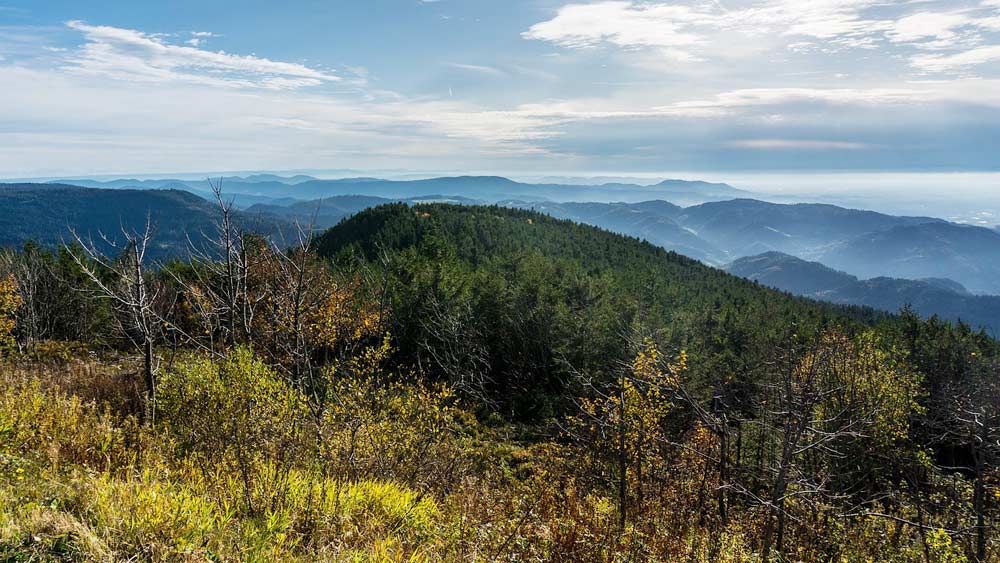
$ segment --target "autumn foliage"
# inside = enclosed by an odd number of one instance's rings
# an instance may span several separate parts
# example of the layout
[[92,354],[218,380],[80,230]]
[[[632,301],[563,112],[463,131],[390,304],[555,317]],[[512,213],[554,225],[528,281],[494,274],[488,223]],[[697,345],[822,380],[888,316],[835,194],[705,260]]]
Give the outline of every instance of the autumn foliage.
[[[138,311],[154,322],[139,338],[121,321],[95,336],[45,340],[37,335],[71,333],[75,324],[41,306],[14,277],[0,277],[0,336],[6,354],[0,364],[0,561],[293,561],[837,562],[968,563],[1000,560],[996,529],[1000,500],[1000,347],[988,335],[909,314],[874,319],[777,294],[631,241],[525,212],[478,208],[387,206],[319,239],[304,237],[288,249],[224,226],[211,254],[152,268],[131,259],[128,280],[95,266],[88,278],[83,256],[40,267],[83,286],[96,319]],[[151,292],[138,309],[108,305],[122,286]],[[155,374],[155,387],[146,385],[146,365]]]

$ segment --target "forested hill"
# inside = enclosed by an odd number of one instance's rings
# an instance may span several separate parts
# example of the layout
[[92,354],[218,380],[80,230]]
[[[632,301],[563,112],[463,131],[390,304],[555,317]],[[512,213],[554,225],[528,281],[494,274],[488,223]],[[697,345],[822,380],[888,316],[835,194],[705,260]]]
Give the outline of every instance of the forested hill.
[[444,204],[390,204],[366,210],[328,230],[317,239],[319,254],[330,257],[347,252],[357,252],[369,259],[376,258],[380,252],[435,248],[434,252],[473,265],[508,263],[541,257],[576,265],[586,274],[612,273],[623,281],[656,283],[645,288],[671,293],[674,297],[684,292],[689,299],[685,302],[674,302],[675,308],[691,309],[707,301],[720,306],[731,298],[735,304],[747,299],[803,315],[872,321],[886,316],[866,308],[835,306],[790,296],[786,293],[767,288],[637,238],[613,233],[592,226],[555,218],[533,211],[495,206],[471,206]]
[[[150,249],[153,259],[164,259],[188,255],[189,237],[196,242],[204,234],[214,235],[217,210],[213,203],[189,192],[175,189],[98,189],[60,184],[27,184],[0,184],[0,247],[19,247],[29,240],[51,248],[72,240],[74,231],[87,241],[92,240],[103,252],[114,252],[109,245],[104,244],[102,235],[114,241],[122,240],[122,229],[136,231],[144,229],[148,217],[154,229],[153,245]],[[275,234],[286,222],[276,217],[236,212],[233,218],[246,228],[268,234]]]
[[[693,351],[694,370],[708,372],[729,361],[747,362],[754,349],[772,349],[779,343],[810,338],[824,327],[844,323],[873,323],[886,316],[871,309],[822,304],[764,287],[639,240],[530,211],[496,207],[394,204],[363,211],[321,235],[316,242],[321,255],[345,260],[357,255],[387,267],[395,335],[402,354],[422,363],[438,361],[442,355],[437,350],[430,359],[420,357],[427,348],[462,348],[453,356],[480,360],[485,384],[516,413],[535,413],[555,396],[579,373],[607,373],[625,359],[621,336],[638,325],[669,340],[675,346]],[[469,367],[437,365],[438,373],[467,372]]]
[[627,277],[642,272],[661,276],[678,290],[684,288],[702,297],[728,295],[750,292],[748,296],[784,304],[793,304],[796,309],[834,311],[835,315],[867,320],[884,317],[862,308],[830,306],[803,299],[790,298],[786,293],[766,288],[638,238],[614,233],[593,226],[551,217],[534,211],[496,206],[473,206],[432,203],[415,205],[391,204],[365,210],[319,236],[317,240],[320,254],[331,258],[345,251],[358,251],[368,258],[374,258],[383,250],[402,250],[439,245],[460,260],[471,263],[486,263],[538,255],[579,264],[590,272],[613,270]]

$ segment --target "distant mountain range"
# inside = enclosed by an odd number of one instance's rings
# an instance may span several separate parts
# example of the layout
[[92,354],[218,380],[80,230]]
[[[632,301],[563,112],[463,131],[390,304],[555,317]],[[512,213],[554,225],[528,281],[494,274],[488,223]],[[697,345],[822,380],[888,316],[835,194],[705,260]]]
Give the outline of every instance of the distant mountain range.
[[1000,293],[1000,233],[989,229],[943,222],[899,226],[858,236],[835,245],[816,255],[818,260],[832,267],[845,270],[862,277],[887,276],[910,278],[931,277],[947,277],[957,280],[974,292],[985,293]]
[[[654,199],[663,199],[681,205],[686,205],[744,197],[753,195],[725,184],[668,179],[651,186],[617,183],[608,183],[599,185],[539,184],[522,183],[498,176],[463,176],[401,181],[372,178],[350,178],[331,180],[322,180],[304,176],[285,178],[269,175],[258,175],[246,178],[232,177],[221,179],[223,189],[241,205],[247,206],[257,203],[269,203],[268,198],[289,198],[308,200],[347,195],[362,195],[386,198],[412,198],[429,194],[461,197],[485,201],[512,199],[548,200],[561,202],[574,201],[617,201],[636,202]],[[184,189],[201,194],[210,194],[210,181],[183,181],[174,179],[144,180],[122,179],[106,181],[75,179],[60,182],[87,187],[118,189],[122,188],[145,189]]]
[[942,221],[927,217],[897,217],[869,211],[848,209],[826,204],[779,204],[753,200],[740,199],[729,201],[708,203],[686,209],[674,217],[677,221],[718,247],[723,248],[733,256],[745,256],[771,250],[778,250],[793,254],[807,253],[813,255],[832,243],[899,226],[907,226]]
[[730,273],[757,281],[764,285],[799,295],[839,304],[861,305],[895,312],[908,305],[924,316],[936,315],[942,319],[954,321],[961,320],[973,326],[986,328],[995,334],[1000,332],[1000,296],[975,296],[961,285],[951,280],[934,278],[915,280],[880,277],[864,280],[816,262],[811,262],[776,252],[738,259],[725,268]]

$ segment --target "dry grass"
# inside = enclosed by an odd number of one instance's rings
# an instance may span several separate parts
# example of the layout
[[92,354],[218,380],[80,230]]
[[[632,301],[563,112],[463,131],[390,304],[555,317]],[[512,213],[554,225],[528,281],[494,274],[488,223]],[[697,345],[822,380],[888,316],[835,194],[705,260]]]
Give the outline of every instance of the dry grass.
[[[575,447],[553,443],[518,446],[458,408],[447,389],[400,383],[376,385],[371,380],[341,381],[326,414],[320,418],[288,401],[297,395],[274,373],[247,354],[234,356],[227,365],[192,357],[164,377],[164,408],[152,429],[135,423],[134,363],[118,358],[75,358],[0,364],[0,561],[190,562],[341,561],[417,562],[426,561],[669,561],[753,563],[760,522],[754,509],[734,506],[727,526],[714,518],[713,475],[698,455],[672,459],[666,479],[650,487],[624,531],[618,527],[617,505],[603,467]],[[885,520],[841,521],[823,533],[837,535],[837,562],[910,562],[930,553],[934,563],[962,563],[962,553],[944,533],[931,536],[927,553],[912,535],[897,536]],[[807,529],[812,523],[791,525],[786,540],[799,561],[824,560],[832,543]]]

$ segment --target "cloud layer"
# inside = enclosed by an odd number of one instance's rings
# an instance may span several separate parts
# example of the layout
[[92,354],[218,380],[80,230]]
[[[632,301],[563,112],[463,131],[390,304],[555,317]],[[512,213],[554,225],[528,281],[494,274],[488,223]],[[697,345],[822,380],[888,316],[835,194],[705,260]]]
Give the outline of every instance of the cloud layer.
[[[475,37],[463,36],[469,48],[457,51],[443,38],[434,58],[411,61],[408,50],[389,45],[399,68],[372,70],[364,57],[327,65],[215,49],[234,32],[181,29],[165,34],[74,20],[47,27],[0,28],[0,83],[16,86],[0,90],[0,173],[6,176],[197,169],[410,168],[486,170],[655,170],[709,168],[911,169],[924,166],[950,169],[997,168],[990,144],[1000,131],[1000,0],[948,0],[890,3],[879,0],[778,0],[687,2],[614,0],[567,3],[523,26],[506,30],[507,49],[476,49]],[[396,79],[404,67],[417,67],[422,78],[417,84]],[[427,9],[445,9],[447,2],[430,2]]]
[[[882,0],[763,0],[725,8],[721,2],[642,2],[631,0],[610,0],[591,3],[573,3],[562,6],[553,18],[534,25],[522,35],[527,39],[547,41],[566,48],[593,48],[605,45],[634,49],[657,49],[662,56],[679,61],[701,61],[766,51],[812,51],[829,54],[850,49],[897,49],[914,67],[926,70],[942,71],[992,61],[993,47],[985,44],[992,39],[986,36],[1000,30],[1000,6],[990,0],[956,5],[948,10],[933,10],[934,2],[887,3]],[[948,51],[950,56],[921,56],[920,51]]]

